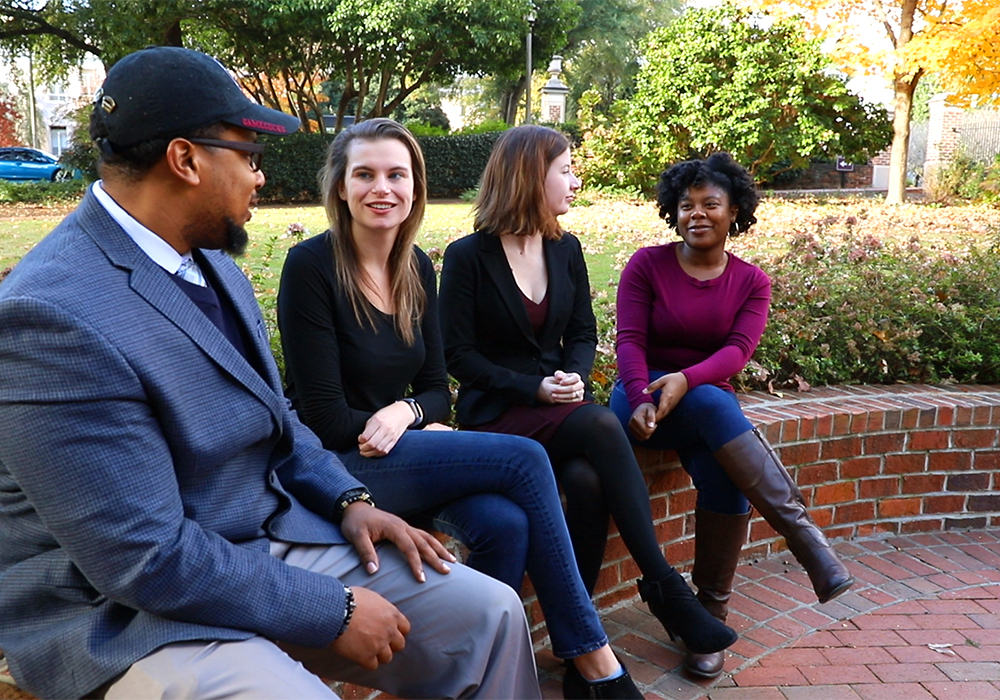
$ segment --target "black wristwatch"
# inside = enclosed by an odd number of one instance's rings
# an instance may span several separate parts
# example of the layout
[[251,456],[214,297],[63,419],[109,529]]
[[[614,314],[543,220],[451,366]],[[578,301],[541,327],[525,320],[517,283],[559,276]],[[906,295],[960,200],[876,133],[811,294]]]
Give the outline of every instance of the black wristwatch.
[[362,487],[349,490],[343,493],[337,502],[334,515],[336,522],[340,522],[347,507],[352,504],[358,502],[364,502],[375,508],[375,503],[373,497],[367,489]]

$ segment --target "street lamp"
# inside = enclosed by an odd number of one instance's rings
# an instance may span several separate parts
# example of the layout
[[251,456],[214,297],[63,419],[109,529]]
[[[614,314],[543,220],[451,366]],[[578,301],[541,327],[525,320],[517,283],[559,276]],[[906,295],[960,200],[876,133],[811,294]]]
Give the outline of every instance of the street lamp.
[[536,18],[534,10],[534,5],[526,17],[528,24],[528,30],[526,40],[526,54],[527,58],[526,65],[526,84],[525,115],[524,124],[531,124],[532,120],[531,113],[531,92],[532,70],[532,36],[533,24]]

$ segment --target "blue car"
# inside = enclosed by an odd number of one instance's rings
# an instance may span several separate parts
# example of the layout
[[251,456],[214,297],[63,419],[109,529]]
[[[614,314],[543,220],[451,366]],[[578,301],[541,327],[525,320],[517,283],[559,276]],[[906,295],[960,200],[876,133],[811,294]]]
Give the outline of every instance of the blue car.
[[11,180],[38,180],[61,181],[71,179],[75,176],[74,172],[52,156],[36,149],[21,147],[6,147],[0,149],[0,179]]

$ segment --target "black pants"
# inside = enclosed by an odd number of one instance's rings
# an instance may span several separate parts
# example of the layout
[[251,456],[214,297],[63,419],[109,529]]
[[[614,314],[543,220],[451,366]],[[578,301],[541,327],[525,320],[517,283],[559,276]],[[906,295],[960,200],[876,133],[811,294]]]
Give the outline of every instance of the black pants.
[[651,581],[660,580],[669,575],[672,568],[661,552],[653,525],[648,489],[629,442],[617,418],[608,408],[595,404],[586,404],[570,414],[556,431],[546,448],[566,498],[566,519],[580,573],[589,594],[593,594],[603,559],[608,530],[608,517],[613,517],[622,540],[645,578]]

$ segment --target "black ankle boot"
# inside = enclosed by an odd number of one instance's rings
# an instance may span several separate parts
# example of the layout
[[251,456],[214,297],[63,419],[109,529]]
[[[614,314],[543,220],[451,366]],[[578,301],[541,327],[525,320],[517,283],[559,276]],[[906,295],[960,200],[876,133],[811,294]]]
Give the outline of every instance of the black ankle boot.
[[568,700],[613,699],[619,699],[642,700],[644,697],[634,684],[626,667],[619,661],[623,671],[623,675],[611,680],[593,683],[585,679],[576,668],[571,658],[565,662],[566,670],[563,680],[563,696]]
[[672,570],[670,575],[658,581],[648,582],[643,579],[637,580],[640,597],[648,606],[650,611],[662,624],[672,639],[680,636],[689,651],[701,654],[719,652],[733,644],[738,638],[737,633],[710,614],[702,605],[677,571]]

